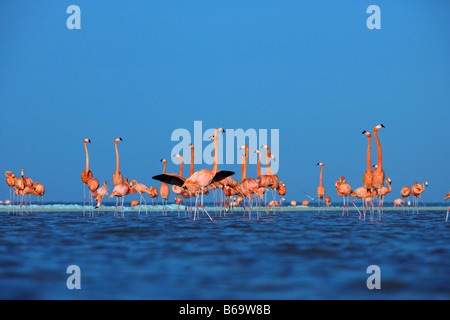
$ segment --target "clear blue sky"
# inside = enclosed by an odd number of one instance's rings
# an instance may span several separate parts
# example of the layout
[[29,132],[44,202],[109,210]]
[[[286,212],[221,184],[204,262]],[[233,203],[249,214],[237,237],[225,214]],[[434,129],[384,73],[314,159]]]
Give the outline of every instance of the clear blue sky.
[[[114,139],[120,136],[121,172],[127,177],[134,178],[145,184],[159,186],[151,177],[162,172],[161,158],[169,158],[175,143],[169,138],[176,128],[193,130],[194,120],[203,121],[203,128],[280,129],[279,177],[286,183],[288,200],[305,198],[303,191],[316,194],[320,169],[318,162],[325,162],[324,181],[326,192],[335,203],[339,201],[333,183],[343,174],[354,188],[361,186],[366,164],[367,138],[360,133],[382,123],[387,127],[379,132],[383,153],[384,170],[393,182],[393,191],[388,200],[396,199],[402,186],[427,179],[430,185],[422,198],[426,201],[441,201],[450,188],[449,152],[450,50],[450,2],[444,1],[101,1],[72,0],[68,1],[2,1],[0,5],[0,102],[2,123],[0,127],[0,169],[19,173],[22,166],[29,177],[46,184],[46,201],[82,201],[81,173],[85,165],[83,138],[90,138],[91,170],[100,181],[107,180],[111,188],[115,162]],[[376,3],[381,9],[381,30],[368,30],[366,7]],[[81,30],[68,30],[66,8],[73,3],[81,8]],[[9,191],[4,181],[0,186],[0,199],[8,199]],[[240,165],[222,165],[222,169],[235,170],[240,179]],[[248,176],[256,176],[256,165],[248,167]],[[168,172],[178,172],[178,167],[169,162]],[[377,159],[373,147],[373,163]]]

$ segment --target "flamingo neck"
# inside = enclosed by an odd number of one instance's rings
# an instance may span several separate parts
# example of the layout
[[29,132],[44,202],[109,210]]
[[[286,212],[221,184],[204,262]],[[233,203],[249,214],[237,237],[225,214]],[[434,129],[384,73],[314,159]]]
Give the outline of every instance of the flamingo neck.
[[89,158],[87,146],[85,141],[84,144],[86,155],[86,167],[85,171],[88,172],[89,170]]
[[163,174],[167,173],[166,172],[166,169],[167,163],[165,160],[164,163]]
[[368,141],[367,158],[367,171],[372,171],[371,160],[371,136],[368,136]]
[[119,154],[117,145],[117,141],[115,144],[116,158],[116,173],[119,173]]
[[273,173],[270,166],[270,155],[272,155],[268,152],[266,156],[267,168],[267,174],[269,175],[273,175]]
[[214,161],[213,174],[215,175],[217,173],[218,169],[218,137],[217,139],[218,130],[216,129],[214,137]]
[[374,130],[374,135],[376,142],[377,146],[378,158],[378,167],[380,171],[382,168],[382,156],[381,147],[379,139],[377,135],[377,130]]
[[242,180],[243,182],[246,178],[245,165],[245,158],[244,154],[241,154],[241,162],[242,176]]
[[319,186],[323,186],[322,182],[323,174],[324,167],[322,164],[321,168],[322,166],[320,174],[320,179]]
[[183,162],[181,158],[180,160],[180,174],[179,174],[181,178],[183,175]]
[[262,155],[258,154],[257,170],[257,177],[260,177],[261,175],[261,156]]
[[247,171],[248,155],[248,146],[245,146],[245,163],[244,167],[245,171],[245,178],[246,176]]
[[192,176],[194,172],[194,147],[192,144],[191,149],[191,161],[190,172],[190,176]]

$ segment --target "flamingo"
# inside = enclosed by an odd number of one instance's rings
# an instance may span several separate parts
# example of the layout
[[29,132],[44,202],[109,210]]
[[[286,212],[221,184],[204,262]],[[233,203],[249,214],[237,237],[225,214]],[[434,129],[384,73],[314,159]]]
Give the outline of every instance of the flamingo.
[[[183,176],[183,156],[179,155],[180,154],[176,154],[172,157],[178,157],[180,160],[180,171],[179,176],[184,179]],[[183,193],[184,189],[179,186],[175,185],[172,185],[172,190],[176,195],[180,195]]]
[[[10,188],[10,198],[9,203],[11,203],[12,202],[14,206],[14,202],[12,198],[12,191],[15,185],[15,179],[17,179],[17,177],[12,173],[14,172],[9,171],[5,171],[6,182],[7,184]],[[9,213],[9,207],[8,209],[8,215]]]
[[302,201],[302,206],[306,207],[310,205],[310,202],[309,201],[305,199],[305,200]]
[[[260,193],[265,195],[265,200],[266,198],[266,193],[265,193],[269,184],[269,183],[266,182],[262,182],[261,179],[265,179],[261,177],[261,164],[262,152],[259,150],[255,150],[255,154],[256,152],[258,156],[257,167],[257,177],[256,181],[258,185],[258,189]],[[266,206],[266,201],[265,204]]]
[[[343,216],[346,212],[348,217],[348,206],[349,198],[353,191],[352,187],[347,183],[345,181],[345,177],[341,176],[339,181],[336,184],[338,195],[342,196],[343,198]],[[347,198],[347,205],[346,202],[346,196]]]
[[[18,196],[19,195],[20,195],[22,199],[27,195],[33,194],[33,190],[27,185],[25,185],[25,188],[21,190],[17,189]],[[25,208],[27,215],[28,213],[27,200],[25,198]],[[22,206],[22,201],[21,203],[21,208]]]
[[[153,179],[172,184],[175,184],[185,188],[189,186],[195,186],[199,191],[198,193],[197,191],[196,204],[199,198],[199,192],[201,191],[202,196],[201,205],[202,210],[208,215],[211,221],[214,221],[209,214],[204,208],[203,201],[203,195],[207,186],[213,182],[220,181],[234,174],[234,172],[228,171],[218,171],[218,155],[217,151],[218,145],[218,141],[217,136],[219,132],[225,132],[224,128],[219,128],[215,129],[214,138],[214,161],[213,170],[206,169],[202,169],[198,171],[193,173],[194,174],[184,181],[180,178],[164,174],[152,177]],[[195,221],[195,215],[194,218]]]
[[183,197],[179,196],[176,196],[178,197],[175,197],[175,203],[177,204],[178,208],[178,218],[180,215],[180,205],[183,201]]
[[249,219],[251,219],[252,200],[252,196],[250,195],[254,194],[258,196],[262,199],[262,193],[259,192],[258,187],[259,187],[255,179],[246,177],[247,169],[248,156],[248,152],[249,148],[248,145],[244,145],[239,149],[244,149],[245,151],[245,157],[243,175],[242,177],[243,179],[241,183],[237,186],[242,190],[243,190],[250,202],[249,211]]
[[328,195],[326,198],[325,196],[325,202],[327,206],[328,207],[329,207],[331,203],[331,199]]
[[372,173],[372,185],[375,190],[382,188],[384,184],[385,176],[384,170],[382,168],[382,154],[381,147],[377,132],[381,128],[385,128],[384,125],[380,124],[374,127],[374,136],[376,141],[377,147],[377,153],[378,159],[377,166]]
[[[275,200],[270,201],[267,206],[268,207],[272,207],[272,208],[276,206],[277,206],[281,207],[282,205],[282,201],[286,200],[285,199],[283,196],[280,200],[280,202],[278,202]],[[269,208],[267,211],[267,214],[269,214]]]
[[281,196],[285,196],[286,192],[286,188],[284,182],[280,181],[278,188],[276,189],[278,194]]
[[[447,209],[446,221],[445,219],[446,223],[447,222],[450,209],[450,205]],[[448,193],[447,193],[444,199],[444,201],[448,201],[446,200],[449,199],[450,197],[450,192]]]
[[[93,197],[95,193],[95,192],[99,187],[99,183],[98,179],[94,178],[91,178],[88,182],[88,188],[90,191],[91,192],[89,196],[89,203],[91,206],[91,200],[92,202],[92,208],[93,206]],[[91,214],[93,217],[93,211],[92,209]]]
[[392,191],[391,187],[391,183],[392,183],[391,179],[389,178],[390,177],[386,178],[386,185],[387,183],[388,187],[383,186],[383,187],[377,190],[378,197],[379,195],[380,197],[381,211],[383,214],[384,200],[384,196]]
[[135,200],[132,200],[131,203],[131,208],[132,208],[140,204],[139,201]]
[[[323,185],[323,176],[324,164],[320,162],[316,165],[321,166],[321,170],[320,174],[319,185],[317,189],[318,201],[318,211],[320,207],[320,200],[321,198],[324,202],[325,192],[325,189]],[[323,202],[323,208],[325,205]]]
[[420,195],[421,194],[425,191],[425,187],[428,186],[428,182],[426,181],[423,182],[423,184],[418,184],[417,181],[414,181],[414,185],[411,188],[411,193],[414,197],[413,210],[414,213],[414,207],[416,207],[416,212],[418,215],[418,203]]
[[[154,201],[153,199],[158,197],[159,193],[158,195],[158,189],[152,186],[148,189],[150,189],[150,196],[152,199],[152,204],[154,208]],[[157,201],[157,206],[158,204],[158,199]]]
[[[358,198],[362,200],[363,207],[364,219],[365,221],[365,215],[367,207],[368,207],[368,203],[371,203],[372,199],[372,192],[365,187],[364,186],[358,188],[351,193],[350,196]],[[354,203],[355,199],[350,202],[357,208],[357,209],[360,214],[359,219],[361,219],[362,215],[358,208],[357,207]],[[372,215],[372,210],[371,213]]]
[[[24,196],[28,195],[29,197],[28,196],[30,203],[30,207],[31,205],[31,199],[30,195],[34,194],[33,193],[32,186],[33,188],[33,180],[29,177],[24,177],[25,184],[25,188],[26,187],[28,188],[26,194],[25,192]],[[27,202],[27,200],[25,197],[25,202]]]
[[[268,180],[270,181],[268,188],[272,188],[270,189],[275,190],[278,188],[279,182],[279,177],[276,175],[274,175],[270,166],[270,158],[271,158],[275,161],[276,161],[275,156],[270,153],[270,147],[266,145],[262,145],[261,148],[265,148],[267,150],[266,159],[266,166],[267,176],[272,180]],[[275,199],[275,195],[272,191],[273,199]]]
[[293,199],[290,203],[292,207],[296,207],[297,206],[297,202],[294,200]]
[[371,135],[368,131],[363,131],[362,134],[365,134],[368,138],[367,158],[367,167],[366,171],[363,176],[363,185],[368,191],[372,190],[373,182],[371,160]]
[[[234,210],[234,208],[239,206],[242,201],[243,203],[244,199],[244,198],[240,196],[234,198],[234,201],[230,202],[228,206]],[[228,210],[228,208],[225,209]]]
[[[113,191],[108,198],[109,199],[115,196],[117,199],[122,198],[122,217],[124,217],[124,197],[128,194],[130,193],[130,188],[128,180],[128,178],[125,178],[125,182],[117,185],[114,187]],[[115,214],[114,216],[118,215],[117,214],[117,204],[116,206]]]
[[104,182],[103,186],[102,186],[96,190],[96,192],[93,196],[93,198],[97,200],[97,202],[96,209],[100,207],[102,203],[102,198],[108,195],[109,191],[109,189],[107,185],[107,181],[104,181]]
[[143,193],[147,193],[147,194],[151,195],[150,187],[149,189],[146,185],[139,183],[137,183],[137,181],[133,179],[130,183],[131,188],[130,192],[133,193],[138,192],[140,195],[139,206],[139,210],[138,215],[140,214],[141,206],[141,199],[143,199],[145,204],[146,210],[146,215],[147,213],[147,204],[145,198],[143,197]]
[[[411,193],[411,190],[409,186],[406,186],[402,188],[400,192],[403,199],[407,198],[408,202],[409,203],[409,197]],[[407,209],[409,214],[409,204],[408,203]]]
[[[43,208],[43,199],[45,192],[45,186],[38,182],[35,182],[31,188],[33,192],[31,193],[33,194],[41,197],[41,204]],[[39,202],[38,203],[39,205]]]
[[[169,197],[170,191],[168,185],[164,182],[163,181],[160,187],[159,193],[161,196],[163,203],[163,216],[165,213],[165,206],[167,205],[167,201]],[[168,160],[164,159],[159,160],[164,163],[163,174],[166,174],[167,161]],[[164,205],[164,201],[165,199],[166,203]]]
[[[259,159],[258,163],[257,171],[258,169],[257,177],[256,181],[260,189],[264,190],[264,191],[270,188],[274,190],[278,187],[278,176],[274,175],[270,166],[270,158],[272,158],[275,162],[275,156],[273,156],[270,152],[270,148],[266,145],[262,145],[261,148],[263,148],[267,150],[266,159],[266,173],[265,175],[261,175],[260,168],[260,161]],[[261,154],[259,150],[258,152],[258,153],[260,157],[258,158],[261,159]],[[275,195],[272,193],[273,194],[273,198],[275,199]],[[266,196],[265,198],[265,206],[266,204]]]
[[23,198],[23,191],[26,187],[26,182],[24,178],[24,170],[22,167],[21,172],[21,178],[19,178],[15,179],[14,184],[15,182],[14,188],[16,196],[17,195],[21,195],[20,205],[20,209],[22,208]]
[[394,207],[401,206],[403,207],[405,205],[403,205],[405,202],[405,200],[401,199],[397,198],[399,199],[395,199],[394,202]]
[[122,184],[123,184],[123,175],[120,173],[119,168],[119,154],[117,145],[119,141],[123,141],[123,139],[119,137],[120,138],[115,139],[115,143],[116,159],[116,169],[113,175],[113,185],[116,186]]
[[83,216],[85,212],[86,188],[86,187],[90,179],[92,179],[93,175],[91,171],[89,169],[89,156],[87,147],[87,143],[91,143],[91,140],[87,138],[86,137],[83,141],[85,150],[86,158],[86,167],[84,171],[82,171],[81,175],[81,179],[84,186],[84,192],[83,211]]

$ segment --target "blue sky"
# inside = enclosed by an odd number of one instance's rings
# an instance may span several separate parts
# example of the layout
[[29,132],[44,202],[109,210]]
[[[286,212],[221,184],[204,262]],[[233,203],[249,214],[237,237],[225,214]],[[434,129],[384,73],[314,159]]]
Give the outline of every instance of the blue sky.
[[[334,183],[342,174],[354,188],[361,186],[366,164],[367,138],[360,133],[382,123],[387,127],[379,132],[383,153],[383,165],[387,176],[391,177],[393,190],[387,199],[393,202],[404,185],[427,180],[430,186],[423,196],[424,201],[441,201],[449,190],[449,121],[450,82],[449,3],[445,1],[89,1],[2,1],[0,5],[0,37],[2,44],[0,55],[1,154],[0,169],[19,173],[22,166],[29,177],[46,184],[46,201],[82,201],[81,173],[85,165],[83,138],[91,138],[89,150],[94,177],[112,183],[115,162],[114,139],[120,136],[121,173],[148,185],[160,186],[150,178],[162,171],[161,158],[169,158],[175,143],[169,138],[178,127],[193,131],[194,121],[202,121],[204,129],[219,127],[231,129],[280,129],[279,175],[288,188],[286,199],[304,200],[303,190],[315,195],[320,171],[317,162],[325,162],[324,181],[327,195],[336,203],[341,201],[336,194]],[[381,30],[369,30],[366,26],[367,6],[377,4],[381,10]],[[66,8],[73,3],[81,8],[81,30],[68,30]],[[221,169],[234,170],[240,179],[240,165],[222,165]],[[5,182],[0,188],[0,198],[8,199],[9,191]],[[169,162],[168,172],[178,172],[178,166]],[[256,165],[248,167],[248,176],[256,175]],[[372,159],[376,162],[376,149],[374,145]]]

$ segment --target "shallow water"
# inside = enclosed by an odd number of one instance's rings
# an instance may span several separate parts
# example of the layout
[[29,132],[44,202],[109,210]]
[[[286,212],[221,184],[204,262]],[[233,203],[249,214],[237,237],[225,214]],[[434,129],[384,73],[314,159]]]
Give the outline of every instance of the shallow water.
[[[349,217],[342,217],[340,210],[318,214],[316,208],[309,211],[276,211],[257,220],[254,214],[251,221],[240,212],[217,217],[213,223],[204,215],[196,222],[182,214],[179,219],[177,211],[170,211],[166,217],[160,212],[139,215],[135,212],[126,212],[125,218],[115,218],[111,212],[97,213],[95,218],[83,217],[82,212],[40,212],[36,210],[23,216],[0,212],[0,299],[450,299],[450,223],[444,223],[445,211],[421,209],[418,215],[404,215],[398,211],[385,211],[381,220],[359,220],[357,212],[351,211]],[[69,265],[78,265],[81,270],[81,290],[69,290],[66,286],[67,275],[66,270]],[[368,290],[366,281],[370,274],[366,273],[368,265],[379,265],[381,272],[381,289]]]

